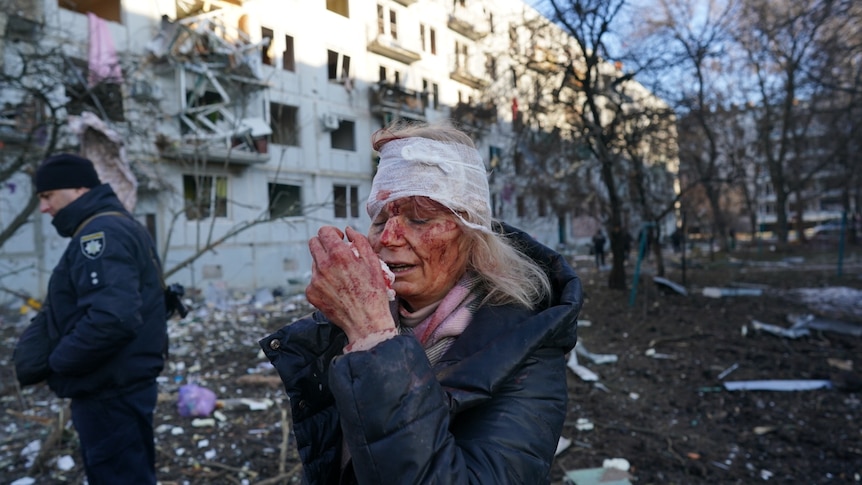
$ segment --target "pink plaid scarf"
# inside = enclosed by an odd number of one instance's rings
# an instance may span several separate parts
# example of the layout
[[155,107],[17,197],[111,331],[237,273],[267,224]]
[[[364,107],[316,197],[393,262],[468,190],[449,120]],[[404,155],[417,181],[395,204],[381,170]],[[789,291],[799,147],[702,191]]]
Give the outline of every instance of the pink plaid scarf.
[[[423,346],[432,364],[436,362],[470,323],[480,300],[478,288],[479,278],[475,273],[467,273],[449,292],[440,302],[432,314],[427,317],[411,329],[401,327],[406,333],[411,331]],[[402,306],[398,312],[405,317],[409,317],[409,313]]]

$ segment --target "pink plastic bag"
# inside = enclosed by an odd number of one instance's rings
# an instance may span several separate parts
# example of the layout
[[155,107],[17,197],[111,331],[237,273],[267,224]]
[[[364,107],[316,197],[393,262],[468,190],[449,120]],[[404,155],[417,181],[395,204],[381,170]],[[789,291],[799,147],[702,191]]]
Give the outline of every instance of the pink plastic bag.
[[210,416],[216,405],[216,396],[214,392],[206,388],[191,384],[180,386],[177,406],[179,414],[184,417],[199,417]]

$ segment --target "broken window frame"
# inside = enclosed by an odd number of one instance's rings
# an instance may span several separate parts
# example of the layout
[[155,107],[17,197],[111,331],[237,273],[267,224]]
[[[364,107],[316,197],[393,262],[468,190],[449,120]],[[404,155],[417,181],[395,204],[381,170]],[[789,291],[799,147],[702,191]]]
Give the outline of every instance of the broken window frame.
[[273,182],[268,182],[269,210],[270,218],[275,219],[289,217],[299,217],[303,216],[302,197],[302,185],[296,184]]
[[350,78],[350,56],[328,48],[327,53],[328,64],[327,62],[328,74],[328,80],[331,82],[343,83]]
[[88,65],[86,60],[71,58],[66,58],[66,79],[64,83],[64,89],[68,100],[65,106],[68,114],[79,115],[85,111],[91,111],[101,119],[106,119],[117,122],[125,121],[122,85],[115,82],[102,81],[93,86],[88,86]]
[[349,120],[341,119],[338,128],[330,132],[330,147],[333,149],[352,151],[356,151],[355,121]]
[[228,198],[228,176],[183,174],[183,195],[186,220],[193,221],[211,218],[228,218],[227,204]]
[[285,46],[284,50],[282,54],[282,68],[287,71],[294,72],[296,71],[294,37],[290,35],[284,35],[285,42]]
[[300,130],[298,114],[299,108],[295,106],[274,102],[270,102],[270,124],[272,131],[270,138],[271,143],[280,145],[300,147]]
[[271,66],[275,66],[275,56],[273,52],[273,47],[275,43],[275,34],[274,30],[267,27],[261,26],[261,61],[263,65]]

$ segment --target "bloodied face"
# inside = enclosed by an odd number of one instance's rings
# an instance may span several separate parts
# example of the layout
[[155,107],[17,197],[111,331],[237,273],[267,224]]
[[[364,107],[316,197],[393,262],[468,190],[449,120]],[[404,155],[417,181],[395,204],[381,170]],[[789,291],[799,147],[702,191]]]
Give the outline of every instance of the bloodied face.
[[373,249],[395,274],[395,281],[392,286],[409,310],[417,310],[442,299],[466,271],[469,243],[451,210],[426,197],[407,197],[386,204],[372,224],[368,236]]

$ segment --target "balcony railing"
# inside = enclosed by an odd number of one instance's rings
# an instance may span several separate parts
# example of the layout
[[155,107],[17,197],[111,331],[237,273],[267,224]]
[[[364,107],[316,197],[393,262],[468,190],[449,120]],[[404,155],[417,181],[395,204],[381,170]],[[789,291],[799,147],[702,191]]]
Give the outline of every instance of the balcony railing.
[[392,83],[381,82],[369,88],[369,92],[370,108],[372,113],[379,116],[383,116],[387,114],[394,114],[399,115],[406,114],[413,118],[424,119],[428,99],[426,93],[416,91],[405,88]]
[[381,34],[372,38],[367,47],[368,51],[381,55],[405,64],[411,64],[421,59],[421,53],[407,48],[399,42],[394,40],[391,36]]
[[491,82],[472,73],[465,67],[456,65],[450,73],[450,78],[455,81],[462,83],[475,89],[483,89],[488,87]]
[[161,147],[160,156],[171,159],[193,159],[240,165],[254,165],[266,163],[271,159],[268,151],[266,138],[260,137],[251,138],[241,137],[215,138],[207,139],[185,136],[180,143]]
[[495,123],[498,115],[497,106],[493,103],[488,102],[476,103],[467,103],[459,102],[451,109],[450,116],[453,119],[464,125],[475,128],[485,128]]
[[449,29],[458,33],[474,41],[480,40],[490,33],[489,21],[481,15],[462,8],[457,8],[453,13],[449,15],[447,25]]

